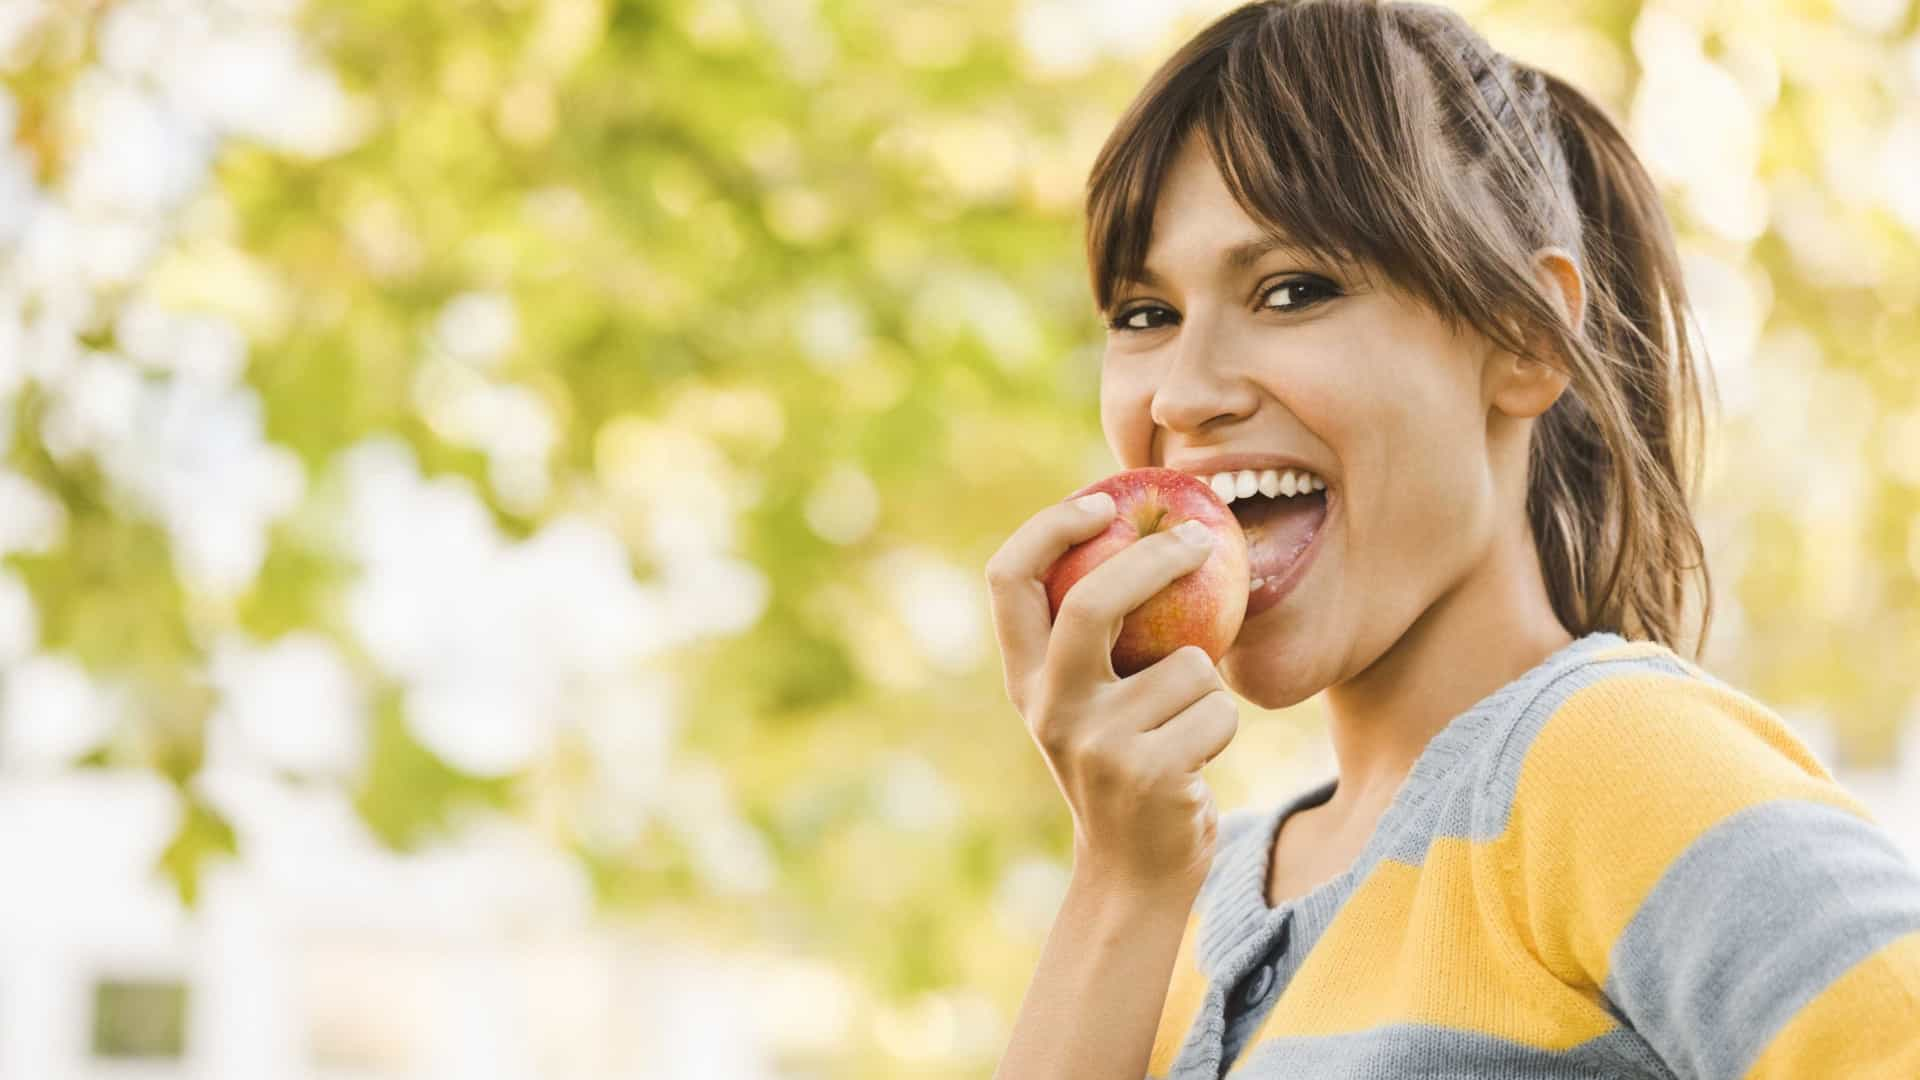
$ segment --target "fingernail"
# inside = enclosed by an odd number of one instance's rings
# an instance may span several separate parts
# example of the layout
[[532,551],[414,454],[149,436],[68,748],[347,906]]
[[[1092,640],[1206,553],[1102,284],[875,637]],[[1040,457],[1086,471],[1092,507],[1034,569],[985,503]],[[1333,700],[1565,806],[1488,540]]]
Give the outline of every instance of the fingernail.
[[1073,500],[1076,506],[1090,513],[1103,513],[1112,509],[1113,501],[1111,496],[1103,492],[1097,492]]
[[1196,520],[1188,520],[1175,527],[1173,531],[1184,542],[1197,546],[1212,546],[1214,539],[1213,533],[1207,526]]

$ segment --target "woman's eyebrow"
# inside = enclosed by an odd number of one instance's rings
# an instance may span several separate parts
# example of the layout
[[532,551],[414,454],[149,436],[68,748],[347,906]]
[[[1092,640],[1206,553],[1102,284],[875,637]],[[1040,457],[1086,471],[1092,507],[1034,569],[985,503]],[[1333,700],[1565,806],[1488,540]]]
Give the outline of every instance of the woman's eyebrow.
[[[1220,261],[1222,266],[1231,271],[1240,271],[1252,265],[1271,252],[1278,250],[1290,251],[1303,256],[1310,254],[1305,249],[1297,247],[1278,235],[1260,235],[1235,244],[1223,250]],[[1143,266],[1139,273],[1130,278],[1135,283],[1151,287],[1164,287],[1164,279],[1149,266]]]

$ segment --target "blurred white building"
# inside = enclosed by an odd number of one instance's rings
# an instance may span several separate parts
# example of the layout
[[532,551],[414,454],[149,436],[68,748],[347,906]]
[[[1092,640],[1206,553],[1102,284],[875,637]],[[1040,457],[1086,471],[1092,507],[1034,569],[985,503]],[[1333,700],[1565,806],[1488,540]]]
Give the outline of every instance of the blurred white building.
[[1830,726],[1818,717],[1802,714],[1785,714],[1785,719],[1848,791],[1864,802],[1913,862],[1920,866],[1920,697],[1916,701],[1899,735],[1894,762],[1884,767],[1855,767],[1838,761],[1837,743]]
[[458,845],[402,859],[376,848],[337,793],[289,788],[262,776],[230,781],[226,805],[246,807],[238,823],[247,857],[208,874],[200,904],[189,913],[152,869],[178,822],[178,795],[148,773],[83,772],[0,778],[0,860],[8,879],[0,894],[0,1078],[7,1080],[560,1080],[610,1077],[773,1078],[777,1017],[801,995],[832,1037],[844,1034],[847,1006],[839,982],[789,963],[698,950],[658,923],[621,926],[591,917],[587,883],[573,860],[507,821]]

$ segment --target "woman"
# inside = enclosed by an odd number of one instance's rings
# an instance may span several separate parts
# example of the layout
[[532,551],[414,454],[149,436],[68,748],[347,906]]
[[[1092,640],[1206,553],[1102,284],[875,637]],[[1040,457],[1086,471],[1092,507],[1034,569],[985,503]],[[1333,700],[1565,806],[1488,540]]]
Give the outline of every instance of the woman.
[[[1120,680],[1107,657],[1125,613],[1204,560],[1208,548],[1162,532],[1131,546],[1076,583],[1052,621],[1038,577],[1065,549],[1105,528],[1112,501],[1051,506],[1018,528],[987,566],[1008,691],[1071,806],[1076,836],[1072,881],[997,1075],[1004,1077],[1331,1077],[1920,1077],[1920,873],[1772,712],[1676,653],[1693,597],[1703,642],[1712,608],[1702,545],[1689,514],[1706,369],[1690,351],[1686,295],[1657,193],[1615,125],[1566,82],[1501,56],[1455,14],[1428,4],[1270,0],[1236,9],[1201,31],[1158,71],[1109,137],[1088,182],[1088,251],[1095,297],[1110,326],[1102,377],[1102,427],[1121,465],[1183,468],[1231,494],[1254,553],[1248,619],[1218,668],[1195,646]],[[1199,772],[1237,730],[1231,690],[1270,709],[1325,691],[1339,775],[1279,807],[1218,814]]]

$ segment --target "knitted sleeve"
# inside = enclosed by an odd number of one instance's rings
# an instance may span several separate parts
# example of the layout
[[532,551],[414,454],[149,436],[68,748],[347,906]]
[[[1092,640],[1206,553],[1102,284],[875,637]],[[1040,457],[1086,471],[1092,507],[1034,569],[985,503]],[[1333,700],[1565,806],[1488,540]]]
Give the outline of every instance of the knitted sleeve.
[[1524,754],[1512,807],[1508,901],[1522,940],[1566,984],[1585,990],[1641,1036],[1677,1077],[1732,1078],[1920,1077],[1920,872],[1857,799],[1840,786],[1773,712],[1723,684],[1642,672],[1602,680],[1573,694],[1554,711]]

